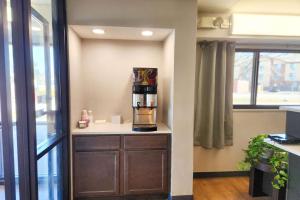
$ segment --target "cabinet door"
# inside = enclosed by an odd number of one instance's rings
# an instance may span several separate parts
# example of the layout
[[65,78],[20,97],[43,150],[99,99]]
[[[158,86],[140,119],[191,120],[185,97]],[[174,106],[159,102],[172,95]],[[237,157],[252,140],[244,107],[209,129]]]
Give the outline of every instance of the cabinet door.
[[81,197],[96,197],[112,195],[119,195],[119,151],[99,151],[97,152],[75,152],[74,161],[74,193],[76,198]]
[[159,194],[168,192],[168,184],[167,179],[168,181],[167,150],[140,150],[132,151],[125,151],[124,164],[125,169],[124,174],[124,192],[126,195],[135,194]]

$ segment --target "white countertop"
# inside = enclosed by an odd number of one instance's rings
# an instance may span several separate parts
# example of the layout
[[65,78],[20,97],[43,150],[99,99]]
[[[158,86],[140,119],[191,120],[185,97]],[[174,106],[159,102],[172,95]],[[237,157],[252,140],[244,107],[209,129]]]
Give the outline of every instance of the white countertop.
[[280,106],[279,108],[280,110],[289,111],[296,112],[300,112],[300,106]]
[[294,154],[298,156],[300,156],[300,144],[280,144],[267,138],[267,139],[264,140],[265,142],[281,149],[287,152]]
[[115,124],[109,123],[102,123],[100,124],[93,124],[86,128],[82,129],[77,128],[72,130],[72,134],[75,135],[94,134],[133,134],[137,133],[148,134],[160,133],[158,134],[169,134],[172,132],[171,131],[166,125],[161,123],[157,125],[158,127],[158,131],[144,132],[133,131],[132,128],[132,123]]

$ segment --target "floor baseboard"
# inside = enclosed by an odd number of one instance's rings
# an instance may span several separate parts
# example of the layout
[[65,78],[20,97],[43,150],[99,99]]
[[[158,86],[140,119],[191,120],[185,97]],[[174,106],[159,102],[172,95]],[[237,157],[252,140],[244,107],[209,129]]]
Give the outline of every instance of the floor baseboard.
[[180,196],[171,196],[167,199],[170,200],[193,200],[193,195],[184,195]]
[[193,174],[193,178],[205,178],[222,177],[230,177],[245,176],[249,176],[249,171],[229,171],[225,172],[194,172]]

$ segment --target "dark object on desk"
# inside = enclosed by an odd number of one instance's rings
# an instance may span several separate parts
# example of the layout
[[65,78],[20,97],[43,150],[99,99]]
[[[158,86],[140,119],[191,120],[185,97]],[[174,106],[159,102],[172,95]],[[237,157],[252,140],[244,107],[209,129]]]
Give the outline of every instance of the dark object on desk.
[[268,137],[272,140],[281,144],[299,144],[300,142],[300,113],[296,112],[292,112],[288,111],[286,115],[286,133],[278,134],[270,134]]
[[295,138],[300,138],[300,113],[298,112],[294,112],[288,111],[286,115],[286,134],[290,136],[297,137]]
[[294,137],[294,136],[283,133],[284,134],[269,134],[268,137],[269,138],[274,141],[281,144],[299,144],[300,142],[300,138]]
[[269,164],[259,162],[256,166],[251,168],[250,172],[249,183],[249,195],[253,197],[256,197],[269,196],[271,200],[286,200],[286,187],[279,189],[281,190],[274,189],[270,183],[274,176],[274,173],[272,172],[272,168]]

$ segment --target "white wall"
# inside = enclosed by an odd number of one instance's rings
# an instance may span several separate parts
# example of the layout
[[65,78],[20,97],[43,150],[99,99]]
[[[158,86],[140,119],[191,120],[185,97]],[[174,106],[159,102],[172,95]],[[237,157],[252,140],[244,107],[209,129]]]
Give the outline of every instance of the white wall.
[[110,26],[168,28],[175,29],[174,74],[174,84],[173,88],[174,92],[173,116],[172,155],[171,190],[172,195],[192,195],[193,150],[193,124],[194,102],[194,84],[196,44],[196,31],[197,9],[197,4],[196,0],[104,0],[68,0],[67,5],[68,23],[72,25],[97,25]]
[[82,91],[84,87],[82,83],[82,72],[81,61],[82,49],[81,40],[75,32],[70,28],[69,29],[68,33],[69,47],[69,63],[70,71],[69,69],[70,85],[70,97],[73,101],[70,102],[70,107],[71,115],[70,113],[71,126],[72,128],[76,127],[76,123],[80,118],[81,114],[80,112],[84,107],[84,98],[81,94],[80,91]]
[[[198,41],[203,40],[209,40],[207,41],[216,40],[226,40],[235,41],[242,45],[247,44],[261,45],[265,45],[264,49],[269,47],[267,45],[275,46],[275,48],[282,49],[290,48],[290,47],[294,49],[299,49],[300,43],[299,37],[290,37],[268,36],[247,36],[231,35],[230,29],[198,29],[197,34],[197,39]],[[215,16],[213,17],[220,16],[225,18],[229,18],[231,14],[229,13],[199,13],[198,15],[199,17],[206,16]]]
[[164,98],[163,99],[163,112],[162,121],[167,124],[168,127],[173,127],[173,98],[174,92],[173,88],[174,82],[174,59],[175,39],[175,35],[174,30],[166,39],[164,42],[163,55],[163,67],[164,65],[163,72],[164,76],[162,81],[163,83],[162,94]]
[[216,149],[209,150],[199,147],[194,147],[194,172],[215,172],[234,171],[238,171],[237,167],[239,162],[243,160],[244,156],[244,152],[243,151],[247,146],[249,139],[257,135],[265,133],[280,133],[285,131],[285,111],[273,110],[256,111],[254,110],[236,110],[233,114],[234,125],[233,126],[234,141],[234,145],[220,150]]
[[162,105],[163,97],[162,93],[163,85],[163,47],[163,42],[119,40],[83,39],[82,42],[82,75],[84,88],[80,93],[85,98],[84,103],[85,107],[92,110],[95,119],[103,119],[110,121],[112,115],[120,114],[124,121],[128,121],[132,122],[132,103],[131,99],[132,89],[132,71],[133,67],[158,67],[158,121],[161,121],[162,117],[163,103]]
[[[208,13],[203,11],[198,13],[199,17],[204,16],[220,16],[226,18],[230,18],[232,13],[247,13],[270,14],[295,15],[300,15],[300,1],[298,0],[240,0],[231,7],[228,11],[223,13],[213,12]],[[259,36],[234,36],[230,34],[230,29],[199,29],[197,35],[198,39],[212,40],[213,39],[220,40],[225,39],[230,40],[234,40],[240,43],[256,43],[261,44],[259,43],[280,44],[291,44],[296,45],[294,44],[300,45],[299,37],[281,37]],[[284,48],[284,45],[279,48]]]
[[250,13],[258,13],[269,14],[267,13],[273,14],[277,13],[291,15],[299,15],[300,13],[300,1],[298,0],[240,0],[232,7],[231,12]]
[[[70,122],[71,128],[75,127],[76,123],[80,116],[81,115],[80,110],[84,108],[83,96],[77,91],[81,91],[83,87],[82,86],[81,81],[77,81],[82,79],[81,78],[81,40],[78,36],[73,30],[69,28],[68,31],[69,53],[69,65],[70,71],[69,69],[70,89],[69,87],[70,93],[70,99],[74,99],[70,103]],[[73,199],[73,187],[71,187],[71,199]],[[70,142],[70,152],[72,152],[72,142]],[[73,178],[74,177],[70,176],[70,182],[72,183]],[[73,172],[72,167],[70,169],[70,173],[72,174]],[[71,158],[71,164],[70,166],[72,166],[72,160]],[[70,139],[71,141],[71,137],[70,135]]]

